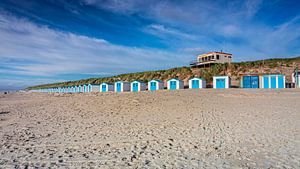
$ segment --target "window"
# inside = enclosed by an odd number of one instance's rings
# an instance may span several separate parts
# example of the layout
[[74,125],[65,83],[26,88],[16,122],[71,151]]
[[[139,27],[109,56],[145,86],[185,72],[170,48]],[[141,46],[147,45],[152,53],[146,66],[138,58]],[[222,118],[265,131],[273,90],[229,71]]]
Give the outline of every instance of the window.
[[219,60],[219,55],[216,55],[216,59]]

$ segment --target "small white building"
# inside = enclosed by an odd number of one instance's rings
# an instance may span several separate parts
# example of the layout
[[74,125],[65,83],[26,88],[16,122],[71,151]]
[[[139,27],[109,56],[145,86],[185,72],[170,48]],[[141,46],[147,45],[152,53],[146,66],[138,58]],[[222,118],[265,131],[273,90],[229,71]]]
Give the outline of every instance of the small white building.
[[99,92],[100,91],[99,88],[100,85],[98,84],[88,84],[87,87],[87,92]]
[[261,78],[261,87],[267,89],[286,88],[285,87],[285,75],[279,74],[272,74],[268,75],[263,75]]
[[295,88],[300,88],[300,71],[299,70],[295,70],[293,74],[292,75],[292,82],[295,83]]
[[138,81],[133,81],[132,83],[131,81],[131,86],[130,87],[132,92],[145,91],[146,89],[146,84],[144,82]]
[[184,84],[183,81],[176,78],[171,78],[173,79],[169,79],[167,82],[167,88],[168,90],[172,90],[183,89],[184,88]]
[[79,93],[83,92],[83,86],[79,85],[78,87],[78,91]]
[[116,83],[115,81],[114,89],[115,87],[114,91],[117,92],[121,92],[130,91],[130,83],[129,82],[121,81],[117,81]]
[[213,79],[213,88],[217,89],[221,89],[230,88],[230,80],[229,76],[214,76]]
[[84,93],[88,92],[88,85],[84,84],[83,87],[83,91]]
[[189,79],[189,88],[192,89],[206,88],[206,83],[205,79],[201,78],[196,77]]
[[102,92],[114,91],[114,85],[110,83],[101,83],[100,86],[100,90],[99,88],[100,92]]
[[164,89],[164,82],[160,80],[152,80],[148,82],[148,90],[152,91]]

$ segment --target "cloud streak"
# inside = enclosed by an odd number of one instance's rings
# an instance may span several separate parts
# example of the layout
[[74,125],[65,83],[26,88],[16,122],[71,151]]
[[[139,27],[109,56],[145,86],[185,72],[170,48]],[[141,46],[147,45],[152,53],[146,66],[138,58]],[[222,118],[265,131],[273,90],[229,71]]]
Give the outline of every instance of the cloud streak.
[[160,69],[177,66],[188,61],[187,57],[182,53],[164,51],[159,49],[147,48],[129,47],[120,45],[116,45],[102,39],[92,38],[75,34],[53,30],[45,26],[40,26],[23,19],[19,19],[12,16],[4,15],[0,15],[1,26],[0,27],[0,41],[5,42],[0,48],[0,56],[1,66],[6,68],[0,68],[0,72],[10,74],[32,76],[42,76],[54,79],[61,74],[88,74],[96,72],[101,72],[99,76],[146,70]]

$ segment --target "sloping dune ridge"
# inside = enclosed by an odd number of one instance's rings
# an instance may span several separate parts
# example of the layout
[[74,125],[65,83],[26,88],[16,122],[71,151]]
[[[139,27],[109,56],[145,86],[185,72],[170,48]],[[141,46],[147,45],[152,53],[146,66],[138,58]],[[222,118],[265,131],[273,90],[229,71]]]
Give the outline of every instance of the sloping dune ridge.
[[27,166],[61,168],[78,168],[82,167],[91,168],[298,168],[300,164],[300,103],[300,90],[295,89],[273,90],[260,90],[233,89],[223,90],[204,89],[202,90],[188,90],[127,93],[90,93],[68,94],[24,93],[13,93],[5,95],[0,95],[0,168],[26,167]]

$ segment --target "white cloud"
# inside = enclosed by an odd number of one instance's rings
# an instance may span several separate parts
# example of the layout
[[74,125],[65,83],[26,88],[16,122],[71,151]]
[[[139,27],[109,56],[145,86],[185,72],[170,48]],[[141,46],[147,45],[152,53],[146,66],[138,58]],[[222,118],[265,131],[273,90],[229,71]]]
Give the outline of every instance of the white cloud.
[[164,25],[158,24],[151,24],[147,26],[146,25],[145,32],[147,32],[161,37],[168,38],[184,39],[191,40],[195,40],[197,37],[194,35],[183,32],[173,28],[165,27]]
[[[9,74],[13,77],[16,76],[24,76],[24,83],[15,84],[13,79],[11,84],[19,87],[36,84],[41,81],[32,80],[26,81],[28,76],[43,77],[47,79],[42,81],[45,83],[60,80],[65,81],[59,76],[67,74],[77,74],[82,75],[86,74],[104,76],[113,75],[122,73],[169,68],[187,64],[193,56],[186,55],[181,51],[168,51],[151,48],[145,48],[131,47],[113,44],[103,39],[98,39],[50,29],[49,27],[37,25],[27,20],[14,17],[8,15],[0,14],[0,41],[5,43],[0,44],[0,76]],[[1,83],[7,83],[8,79],[0,78]],[[10,84],[5,86],[9,88]]]
[[[70,33],[52,30],[44,26],[39,26],[23,19],[18,19],[11,16],[4,15],[0,15],[0,19],[2,23],[0,27],[0,41],[4,43],[0,47],[0,61],[14,59],[18,61],[25,60],[25,64],[8,65],[11,69],[6,71],[10,73],[28,75],[32,75],[53,76],[61,74],[76,73],[80,73],[103,72],[103,74],[113,74],[152,69],[171,67],[179,65],[183,65],[188,62],[183,54],[150,48],[141,48],[118,45],[113,44],[102,39],[97,39]],[[7,65],[7,61],[1,64]]]

